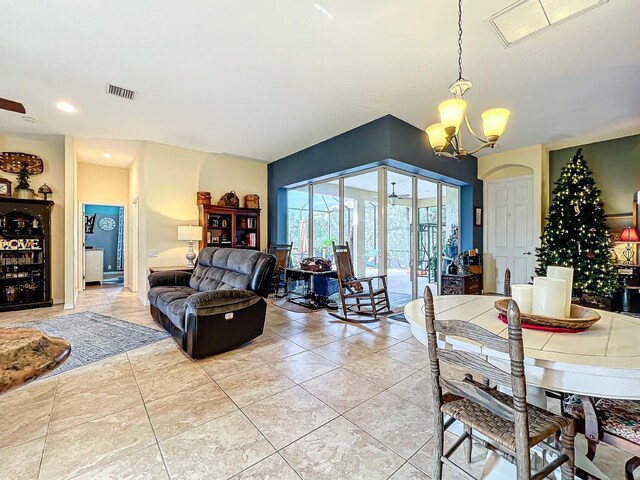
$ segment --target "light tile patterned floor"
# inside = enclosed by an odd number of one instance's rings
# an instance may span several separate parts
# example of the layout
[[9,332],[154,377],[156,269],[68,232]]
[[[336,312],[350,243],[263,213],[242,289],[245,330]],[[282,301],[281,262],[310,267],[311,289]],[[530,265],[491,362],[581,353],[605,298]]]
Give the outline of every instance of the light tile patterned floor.
[[[430,385],[425,348],[414,340],[406,324],[386,321],[362,326],[341,323],[322,312],[294,313],[270,305],[265,335],[234,351],[196,362],[184,355],[170,338],[21,388],[0,397],[0,478],[13,480],[32,479],[207,479],[222,480],[367,479],[421,480],[430,478],[432,425]],[[62,311],[60,307],[0,314],[0,323],[43,319],[83,310],[94,311],[158,329],[133,293],[117,288],[89,290],[80,296],[78,310]],[[624,455],[604,447],[597,463],[612,479],[622,478]],[[480,473],[485,456],[477,447],[472,470]],[[459,478],[450,471],[444,478]]]

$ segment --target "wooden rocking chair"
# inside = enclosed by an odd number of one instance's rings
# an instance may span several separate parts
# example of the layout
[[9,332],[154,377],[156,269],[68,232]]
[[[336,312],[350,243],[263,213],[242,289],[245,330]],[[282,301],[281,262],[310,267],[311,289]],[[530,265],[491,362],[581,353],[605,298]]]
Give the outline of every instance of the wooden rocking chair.
[[[349,244],[343,245],[337,245],[332,241],[335,262],[337,270],[340,297],[343,315],[331,312],[331,315],[342,320],[360,323],[368,323],[378,321],[378,314],[391,312],[387,287],[387,280],[386,275],[359,278],[355,276]],[[372,320],[356,320],[348,317],[348,314],[372,316]]]

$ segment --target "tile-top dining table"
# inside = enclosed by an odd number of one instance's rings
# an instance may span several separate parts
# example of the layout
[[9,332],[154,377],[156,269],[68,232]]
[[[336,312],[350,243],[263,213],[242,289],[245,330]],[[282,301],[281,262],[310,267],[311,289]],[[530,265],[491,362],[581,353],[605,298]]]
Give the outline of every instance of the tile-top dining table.
[[[602,318],[587,330],[574,333],[557,333],[528,329],[522,331],[525,350],[525,368],[528,401],[542,407],[547,407],[545,390],[578,394],[595,397],[640,400],[640,319],[598,310]],[[498,317],[493,304],[502,297],[473,295],[434,296],[435,315],[438,320],[458,320],[469,321],[505,338],[508,336],[507,327]],[[457,337],[440,334],[438,340],[441,347],[479,353],[491,363],[505,370],[509,370],[508,355],[482,346],[478,343]],[[423,300],[419,298],[406,305],[404,311],[414,337],[427,346]],[[576,465],[599,478],[608,478],[581,454],[576,451]],[[490,474],[484,478],[505,478],[504,473],[494,476]]]
[[[640,400],[640,319],[610,312],[598,311],[602,318],[587,330],[574,333],[554,333],[546,331],[523,329],[523,336],[525,351],[525,372],[528,387],[590,396],[623,399]],[[472,322],[500,336],[507,337],[507,325],[500,320],[493,304],[501,297],[490,296],[461,295],[457,296],[438,296],[434,298],[434,306],[437,320],[457,319]],[[440,335],[439,342],[452,348],[479,353],[497,366],[508,369],[508,355],[464,339]],[[413,335],[423,344],[427,345],[423,304],[422,298],[406,304],[404,313],[409,322]]]

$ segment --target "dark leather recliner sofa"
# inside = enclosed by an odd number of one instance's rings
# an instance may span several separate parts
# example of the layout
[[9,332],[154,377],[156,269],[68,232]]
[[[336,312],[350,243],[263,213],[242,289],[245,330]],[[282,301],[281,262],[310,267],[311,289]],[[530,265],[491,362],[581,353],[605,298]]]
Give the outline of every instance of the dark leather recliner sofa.
[[266,298],[269,292],[276,260],[274,256],[255,251],[227,248],[207,247],[200,251],[193,274],[182,271],[165,271],[152,273],[148,278],[150,288],[148,294],[151,314],[155,321],[171,334],[184,351],[193,358],[201,358],[230,350],[263,334],[266,312]]

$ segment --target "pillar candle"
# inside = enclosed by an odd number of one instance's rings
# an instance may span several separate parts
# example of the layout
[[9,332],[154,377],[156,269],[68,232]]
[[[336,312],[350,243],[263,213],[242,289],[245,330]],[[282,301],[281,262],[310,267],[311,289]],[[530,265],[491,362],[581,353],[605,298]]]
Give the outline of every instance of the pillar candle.
[[565,307],[565,299],[566,281],[562,279],[558,279],[545,277],[535,277],[534,280],[532,314],[553,317],[564,317]]
[[533,285],[521,284],[512,284],[511,287],[512,298],[517,304],[519,308],[521,313],[532,313],[533,295]]
[[549,266],[547,269],[547,277],[549,278],[562,279],[566,281],[566,285],[565,308],[564,317],[570,317],[571,315],[572,286],[573,280],[573,268],[557,266]]

